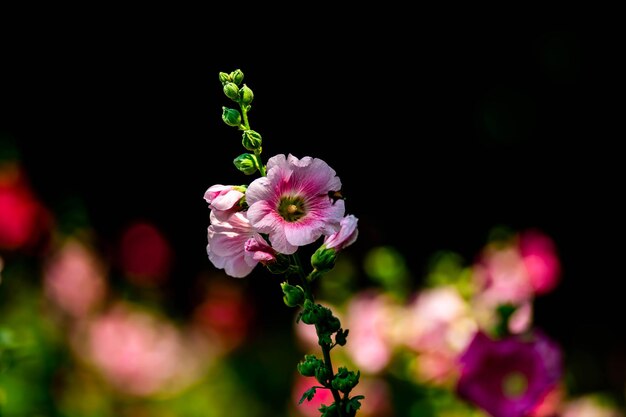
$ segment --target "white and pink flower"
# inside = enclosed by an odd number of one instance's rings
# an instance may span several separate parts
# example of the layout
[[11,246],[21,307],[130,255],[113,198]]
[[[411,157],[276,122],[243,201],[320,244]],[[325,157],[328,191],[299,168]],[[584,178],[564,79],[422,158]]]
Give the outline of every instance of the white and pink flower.
[[250,224],[246,216],[245,212],[237,212],[233,214],[226,220],[219,220],[214,211],[211,211],[210,218],[211,225],[208,228],[208,239],[207,252],[210,260],[216,268],[224,269],[227,275],[238,278],[245,277],[252,271],[259,261],[246,250],[246,242],[250,239],[263,239]]
[[340,231],[340,224],[345,212],[344,202],[340,199],[336,200],[329,198],[329,192],[341,190],[341,182],[332,168],[321,159],[308,157],[299,159],[290,154],[287,158],[282,154],[270,158],[267,164],[267,176],[259,178],[252,182],[246,192],[246,200],[249,206],[247,216],[252,226],[260,233],[268,234],[271,245],[277,252],[284,254],[293,254],[300,247],[314,242],[323,235],[327,236]]
[[245,187],[217,184],[208,188],[204,195],[204,199],[209,203],[209,207],[218,219],[222,221],[227,220],[230,215],[241,210],[239,203],[244,196]]
[[340,229],[339,231],[328,236],[324,240],[324,244],[326,248],[338,251],[342,250],[355,242],[358,236],[358,231],[357,227],[358,219],[353,215],[348,215],[341,220],[340,225]]

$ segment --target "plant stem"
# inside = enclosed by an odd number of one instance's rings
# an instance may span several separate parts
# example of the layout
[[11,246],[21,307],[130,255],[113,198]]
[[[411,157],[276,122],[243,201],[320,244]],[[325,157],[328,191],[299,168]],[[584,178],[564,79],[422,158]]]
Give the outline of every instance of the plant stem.
[[[292,255],[292,259],[297,267],[299,275],[303,284],[305,293],[305,298],[309,300],[313,303],[315,303],[314,297],[312,293],[309,278],[312,274],[305,276],[300,259],[297,253]],[[331,345],[327,343],[319,343],[320,333],[317,325],[315,325],[316,333],[318,337],[318,342],[322,349],[325,366],[331,376],[328,381],[332,381],[335,375],[330,355]],[[329,388],[332,394],[337,408],[338,417],[343,417],[344,415],[341,405],[343,404],[340,396],[339,391],[330,386],[326,388]]]

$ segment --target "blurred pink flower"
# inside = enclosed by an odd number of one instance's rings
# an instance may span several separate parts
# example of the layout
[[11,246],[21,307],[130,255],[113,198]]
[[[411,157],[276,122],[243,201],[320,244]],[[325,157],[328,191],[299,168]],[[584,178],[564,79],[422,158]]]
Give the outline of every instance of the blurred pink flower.
[[613,405],[600,397],[592,394],[588,394],[577,398],[572,398],[563,404],[559,416],[562,417],[624,417],[624,414]]
[[208,239],[207,252],[210,260],[216,268],[224,269],[227,275],[238,278],[247,276],[259,262],[252,256],[247,256],[245,250],[246,242],[251,238],[263,239],[250,224],[245,212],[238,212],[233,214],[225,221],[219,220],[212,211],[210,215],[210,220],[211,224],[208,228]]
[[[391,392],[388,383],[383,379],[370,376],[361,376],[359,383],[350,396],[360,395],[364,395],[365,399],[361,400],[361,407],[357,414],[360,417],[389,417],[394,416],[391,403]],[[334,401],[330,390],[324,389],[318,389],[315,395],[311,401],[304,400],[302,404],[299,403],[303,393],[310,388],[314,386],[319,386],[315,378],[302,376],[297,373],[293,386],[292,405],[291,409],[294,414],[299,417],[320,417],[319,409],[322,404],[329,405]]]
[[558,283],[560,276],[560,264],[553,241],[546,235],[536,230],[529,230],[520,233],[507,242],[496,242],[485,247],[475,267],[475,279],[483,302],[493,305],[509,303],[515,305],[520,305],[531,300],[537,295],[544,294],[554,289]]
[[420,381],[441,384],[448,382],[456,376],[458,366],[457,361],[458,356],[468,345],[477,329],[477,325],[468,305],[455,288],[451,286],[441,286],[421,290],[407,308],[406,313],[403,317],[403,327],[401,343],[409,347],[417,353],[417,376]]
[[482,252],[480,262],[474,266],[474,275],[477,285],[479,302],[493,308],[503,304],[519,305],[533,299],[534,291],[525,265],[517,247],[513,246],[499,247],[489,246]]
[[348,215],[341,220],[340,225],[340,230],[337,232],[325,237],[324,244],[328,249],[335,249],[336,251],[340,251],[354,243],[358,236],[358,231],[357,227],[358,219],[353,215]]
[[105,267],[92,250],[79,241],[71,238],[63,244],[58,251],[46,263],[44,269],[44,289],[47,296],[51,300],[66,313],[75,318],[80,318],[93,311],[101,304],[106,294],[106,272]]
[[249,333],[254,315],[254,307],[251,299],[244,294],[241,287],[232,285],[213,279],[201,303],[193,310],[193,324],[208,336],[221,351],[229,351],[241,345],[246,339]]
[[391,359],[393,348],[391,334],[394,323],[396,319],[395,306],[391,299],[382,293],[371,291],[366,291],[357,294],[348,301],[343,327],[349,330],[348,342],[345,347],[347,352],[360,370],[367,373],[373,374],[381,372],[388,364]]
[[50,229],[51,216],[35,196],[30,188],[20,167],[15,164],[7,164],[0,167],[0,250],[4,249],[11,250],[26,249],[32,247]]
[[520,234],[519,241],[519,248],[522,259],[527,271],[532,286],[536,295],[548,293],[556,287],[559,281],[561,272],[561,267],[559,259],[557,255],[555,245],[551,238],[537,230],[528,230]]
[[272,263],[276,261],[276,251],[259,235],[255,235],[255,236],[247,240],[244,246],[245,251],[244,256],[247,263],[254,262],[261,262],[263,265]]
[[200,338],[193,334],[185,334],[172,324],[147,312],[124,305],[117,305],[105,314],[88,323],[84,334],[77,337],[80,352],[111,385],[120,392],[137,396],[147,396],[170,393],[183,389],[198,379],[204,371],[208,362],[212,357]]
[[340,230],[340,223],[345,211],[344,203],[341,199],[333,201],[329,196],[329,192],[341,190],[341,182],[334,171],[321,159],[306,157],[299,159],[290,154],[287,158],[283,154],[270,158],[267,164],[267,176],[256,179],[251,183],[246,192],[246,199],[249,206],[247,214],[251,224],[258,232],[268,234],[271,245],[278,252],[284,254],[293,254],[298,247],[312,243],[323,235],[330,235]]
[[204,198],[217,219],[221,221],[227,220],[230,215],[242,209],[238,204],[243,197],[244,197],[245,187],[217,184],[208,188],[204,195]]
[[173,251],[170,244],[160,231],[152,224],[145,222],[137,222],[124,229],[119,246],[119,254],[121,267],[130,281],[139,285],[152,285],[162,283],[166,278],[170,271],[173,257]]
[[478,332],[460,359],[461,375],[456,386],[459,396],[484,410],[494,417],[525,417],[544,401],[545,397],[559,384],[562,374],[562,360],[559,346],[538,330],[531,335],[522,336],[511,336],[501,339],[493,339],[482,332]]

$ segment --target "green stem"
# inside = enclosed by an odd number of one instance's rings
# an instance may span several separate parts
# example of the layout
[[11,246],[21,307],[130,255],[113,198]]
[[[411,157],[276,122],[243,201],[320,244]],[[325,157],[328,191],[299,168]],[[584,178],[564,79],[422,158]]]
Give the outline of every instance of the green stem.
[[[325,343],[321,344],[324,360],[325,365],[331,376],[330,380],[334,379],[334,372],[331,360],[330,353],[330,346]],[[342,402],[338,391],[331,386],[329,388],[333,396],[335,403],[337,407],[337,410],[339,417],[343,417]],[[317,331],[317,325],[316,327],[316,333]]]
[[[296,266],[305,291],[305,298],[309,300],[313,303],[315,302],[313,294],[312,294],[310,282],[312,282],[316,272],[315,270],[307,276],[304,273],[300,259],[297,253],[292,255],[292,259]],[[326,343],[319,343],[322,349],[322,351],[326,368],[331,376],[328,381],[333,381],[335,375],[330,355],[331,345]],[[329,386],[328,388],[332,394],[337,408],[338,416],[343,417],[344,415],[342,408],[342,402],[339,391]],[[319,342],[320,333],[317,325],[315,325],[316,332]]]
[[264,165],[262,162],[260,155],[260,150],[255,150],[255,158],[257,166],[258,169],[261,175],[262,176],[266,176],[266,170]]
[[[263,165],[260,155],[261,151],[262,150],[258,149],[254,151],[255,158],[255,162],[259,171],[262,176],[266,176],[266,170],[264,164]],[[243,104],[239,103],[243,120],[242,127],[243,125],[243,130],[250,130],[250,127],[247,113],[247,108]]]
[[246,106],[245,106],[240,103],[240,105],[243,121],[243,125],[245,128],[245,130],[250,130],[249,122],[248,119]]

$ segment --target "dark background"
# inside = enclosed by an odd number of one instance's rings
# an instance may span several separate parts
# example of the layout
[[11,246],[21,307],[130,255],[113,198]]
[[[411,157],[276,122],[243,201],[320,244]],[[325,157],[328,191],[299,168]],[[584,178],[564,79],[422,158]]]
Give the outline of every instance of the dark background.
[[[456,251],[470,262],[485,243],[491,227],[502,225],[518,230],[536,226],[554,239],[563,263],[563,280],[556,291],[537,300],[535,321],[568,349],[573,367],[583,362],[587,379],[579,386],[586,390],[609,389],[622,396],[626,374],[624,325],[622,207],[618,202],[623,194],[621,136],[616,129],[623,115],[620,72],[616,64],[623,48],[617,46],[617,27],[606,19],[578,18],[512,21],[505,15],[483,21],[462,18],[437,20],[436,25],[425,15],[416,20],[399,9],[380,16],[373,9],[368,17],[332,16],[304,25],[305,11],[269,35],[259,30],[271,25],[223,11],[222,20],[232,24],[217,36],[195,22],[131,18],[127,21],[53,23],[41,29],[37,20],[8,31],[0,42],[0,131],[16,143],[33,187],[44,202],[55,209],[74,198],[84,202],[93,225],[104,242],[115,242],[122,228],[134,220],[145,219],[158,224],[176,249],[175,277],[190,277],[211,267],[205,253],[208,210],[202,195],[209,185],[247,183],[250,179],[232,168],[231,160],[242,152],[239,133],[221,122],[221,107],[231,103],[222,93],[217,73],[241,69],[255,94],[250,125],[264,136],[264,157],[282,153],[322,158],[335,169],[343,182],[347,211],[359,217],[361,236],[353,249],[357,254],[379,244],[392,244],[405,254],[418,281],[432,253],[442,249]],[[171,282],[172,297],[183,299],[190,284],[183,278]],[[252,277],[258,295],[276,296],[273,288]],[[282,320],[278,299],[265,321]]]

